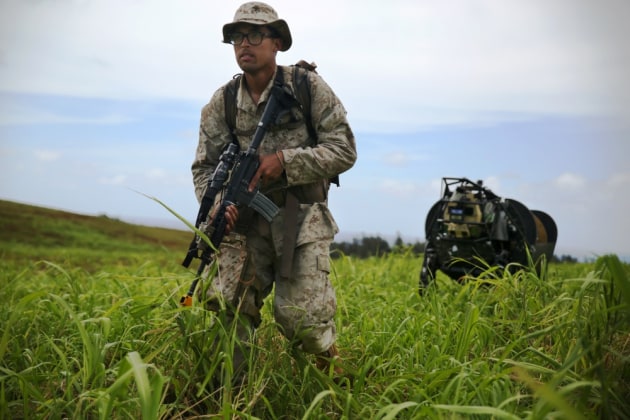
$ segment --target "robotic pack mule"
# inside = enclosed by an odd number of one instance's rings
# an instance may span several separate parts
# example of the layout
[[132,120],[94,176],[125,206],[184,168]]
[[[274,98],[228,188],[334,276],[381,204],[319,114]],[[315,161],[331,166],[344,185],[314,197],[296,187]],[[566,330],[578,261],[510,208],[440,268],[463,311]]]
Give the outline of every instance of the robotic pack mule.
[[548,261],[552,258],[557,238],[557,228],[555,222],[547,213],[537,210],[529,210],[524,204],[512,199],[499,197],[483,185],[482,181],[474,182],[466,178],[443,178],[442,198],[431,207],[425,220],[426,247],[420,275],[419,287],[420,293],[434,280],[437,270],[441,270],[453,280],[458,280],[465,276],[477,276],[485,269],[485,265],[504,267],[511,263],[515,263],[526,266],[531,259],[539,268],[542,255]]

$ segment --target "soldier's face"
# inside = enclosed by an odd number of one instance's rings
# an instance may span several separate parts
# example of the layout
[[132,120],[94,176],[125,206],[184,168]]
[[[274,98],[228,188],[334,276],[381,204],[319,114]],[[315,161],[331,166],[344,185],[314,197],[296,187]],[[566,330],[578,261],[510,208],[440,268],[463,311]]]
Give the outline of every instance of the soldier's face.
[[268,28],[254,25],[240,25],[235,28],[233,45],[236,59],[239,66],[244,72],[254,73],[263,68],[275,65],[276,54],[281,45],[280,40],[276,38],[272,38],[272,33]]

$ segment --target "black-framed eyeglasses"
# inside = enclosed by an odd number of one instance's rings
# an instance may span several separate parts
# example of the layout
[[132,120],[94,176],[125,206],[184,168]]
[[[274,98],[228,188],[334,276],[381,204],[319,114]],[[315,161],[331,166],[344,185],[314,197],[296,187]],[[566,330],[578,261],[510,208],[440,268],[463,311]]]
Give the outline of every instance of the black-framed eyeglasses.
[[241,45],[244,39],[247,39],[248,43],[253,46],[256,46],[261,44],[264,38],[274,38],[273,34],[257,31],[253,31],[248,33],[234,32],[229,34],[226,41],[231,44],[236,46]]

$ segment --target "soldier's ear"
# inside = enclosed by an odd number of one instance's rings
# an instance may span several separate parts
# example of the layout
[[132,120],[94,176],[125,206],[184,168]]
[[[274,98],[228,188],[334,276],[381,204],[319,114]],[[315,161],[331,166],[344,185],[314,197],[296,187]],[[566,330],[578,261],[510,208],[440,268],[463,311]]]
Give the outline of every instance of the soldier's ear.
[[274,41],[274,52],[279,52],[277,51],[282,50],[282,39],[278,38],[275,38]]

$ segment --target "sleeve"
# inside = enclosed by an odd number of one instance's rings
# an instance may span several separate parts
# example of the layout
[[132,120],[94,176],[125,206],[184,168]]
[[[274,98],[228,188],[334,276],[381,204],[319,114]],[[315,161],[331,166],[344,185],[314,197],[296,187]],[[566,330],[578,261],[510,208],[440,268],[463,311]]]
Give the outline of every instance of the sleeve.
[[354,164],[357,158],[355,139],[346,116],[346,111],[342,103],[332,90],[317,73],[309,72],[309,80],[311,91],[311,117],[314,128],[317,134],[317,142],[315,146],[283,150],[284,161],[288,185],[298,185],[310,183],[323,179],[329,179],[351,168]]
[[224,102],[223,97],[224,87],[215,92],[209,103],[203,107],[200,120],[199,139],[195,157],[191,167],[196,198],[200,202],[205,192],[210,178],[219,162],[220,156],[226,145],[230,143],[230,133],[225,119]]

